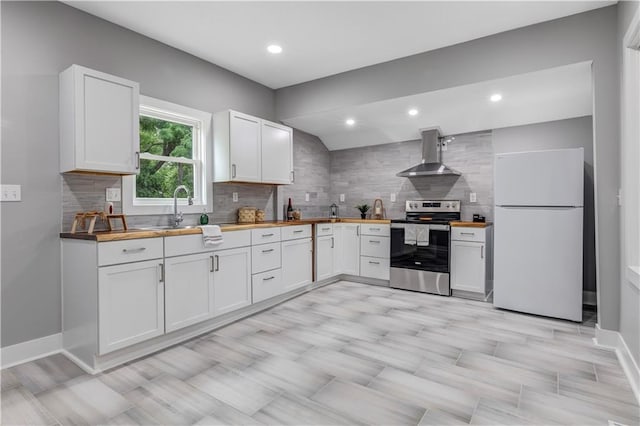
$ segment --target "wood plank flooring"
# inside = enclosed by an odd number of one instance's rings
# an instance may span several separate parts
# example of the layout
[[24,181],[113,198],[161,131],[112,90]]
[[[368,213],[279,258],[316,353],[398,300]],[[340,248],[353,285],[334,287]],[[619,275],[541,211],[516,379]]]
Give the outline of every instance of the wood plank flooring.
[[251,317],[169,349],[92,377],[59,354],[2,371],[2,425],[110,424],[123,425],[142,424],[185,425],[242,424],[331,425],[358,424],[405,425],[484,424],[533,425],[547,424],[606,425],[609,419],[627,425],[640,424],[640,410],[614,352],[593,346],[593,315],[581,324],[498,310],[486,303],[403,291],[342,281],[306,294]]

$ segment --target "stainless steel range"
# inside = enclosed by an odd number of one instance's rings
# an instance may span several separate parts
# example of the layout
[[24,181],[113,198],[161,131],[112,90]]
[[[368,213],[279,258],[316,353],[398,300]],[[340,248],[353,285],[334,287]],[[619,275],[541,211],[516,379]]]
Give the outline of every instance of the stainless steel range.
[[450,296],[450,282],[449,278],[450,266],[450,221],[460,220],[460,200],[412,200],[406,201],[405,212],[405,219],[391,220],[391,250],[390,287],[432,293],[446,296]]

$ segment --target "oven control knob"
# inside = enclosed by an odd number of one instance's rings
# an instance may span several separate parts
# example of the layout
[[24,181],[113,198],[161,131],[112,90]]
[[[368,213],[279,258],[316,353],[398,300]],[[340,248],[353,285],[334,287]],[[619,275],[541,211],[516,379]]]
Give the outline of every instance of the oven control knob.
[[450,204],[449,202],[446,206],[447,208],[451,208],[452,206],[451,202]]

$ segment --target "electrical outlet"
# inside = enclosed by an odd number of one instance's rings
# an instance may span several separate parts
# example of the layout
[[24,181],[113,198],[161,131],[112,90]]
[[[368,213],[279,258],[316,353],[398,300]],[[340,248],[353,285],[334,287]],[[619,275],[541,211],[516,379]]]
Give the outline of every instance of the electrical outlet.
[[345,194],[340,194],[339,199],[341,203],[345,202]]
[[310,201],[310,197],[309,193],[305,193],[305,201],[308,202]]
[[390,202],[395,203],[396,201],[396,195],[395,193],[391,193],[390,196]]
[[441,151],[443,152],[447,151],[448,142],[447,144],[447,142],[443,142],[441,145]]
[[3,184],[1,187],[1,201],[13,202],[17,202],[21,201],[21,185],[7,185]]
[[121,189],[119,188],[106,188],[106,201],[109,202],[114,202],[121,201]]
[[470,202],[473,203],[477,202],[477,194],[475,192],[471,192],[470,195]]
[[238,194],[237,192],[233,192],[232,194],[232,198],[233,202],[238,202],[239,198],[238,199]]

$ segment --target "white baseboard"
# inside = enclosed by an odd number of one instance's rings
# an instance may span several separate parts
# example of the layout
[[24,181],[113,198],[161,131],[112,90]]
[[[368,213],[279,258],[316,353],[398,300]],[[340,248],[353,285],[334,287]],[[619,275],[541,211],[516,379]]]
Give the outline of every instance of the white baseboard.
[[597,345],[614,349],[618,359],[627,378],[628,379],[636,400],[640,403],[640,369],[632,355],[624,339],[620,333],[616,331],[601,329],[598,323],[596,326],[596,336],[594,340]]
[[0,353],[0,365],[2,369],[10,367],[61,352],[62,348],[62,334],[58,333],[48,336],[1,348]]

